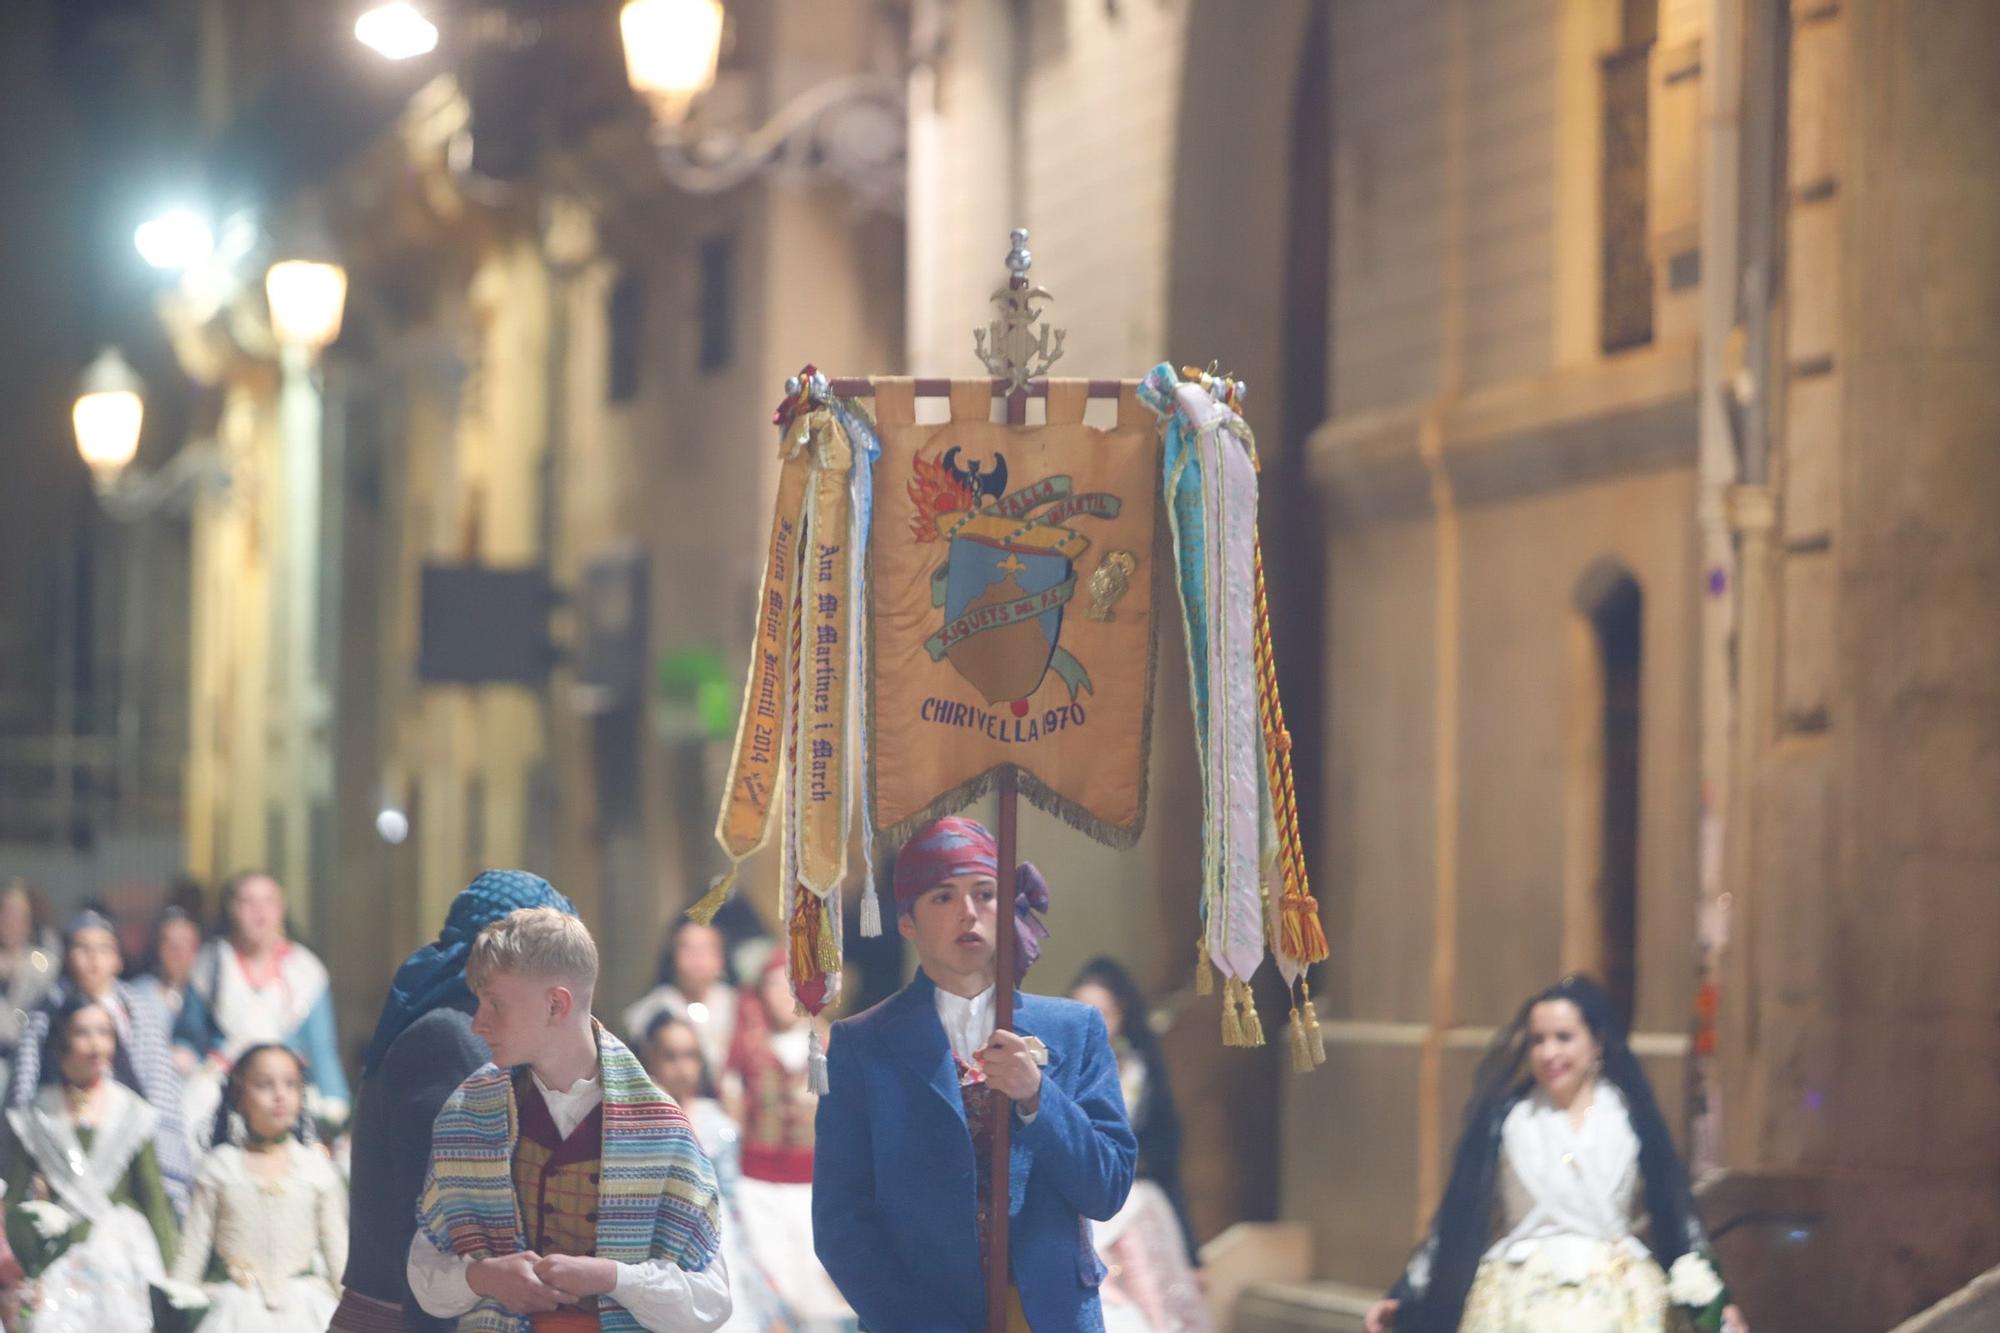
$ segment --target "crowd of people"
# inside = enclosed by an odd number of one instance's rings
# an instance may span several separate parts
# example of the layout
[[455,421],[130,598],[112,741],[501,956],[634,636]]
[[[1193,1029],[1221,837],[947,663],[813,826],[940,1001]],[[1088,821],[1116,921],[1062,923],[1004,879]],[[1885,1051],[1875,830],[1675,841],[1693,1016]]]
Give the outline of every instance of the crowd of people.
[[[1208,1333],[1212,1326],[1180,1176],[1181,1127],[1162,1050],[1140,988],[1113,959],[1091,960],[1058,1002],[1021,992],[1012,1032],[993,1025],[994,846],[979,824],[950,818],[917,835],[896,861],[898,928],[918,956],[915,978],[880,1005],[830,1025],[793,1004],[781,951],[763,936],[680,919],[667,935],[656,985],[607,1024],[597,1019],[597,947],[569,901],[538,875],[488,870],[455,898],[440,933],[401,964],[361,1057],[358,1099],[343,1075],[325,965],[288,930],[282,887],[267,873],[240,874],[221,886],[218,931],[204,940],[199,907],[184,901],[162,910],[133,969],[110,916],[86,907],[54,933],[35,894],[18,880],[0,889],[0,1071],[5,1087],[0,1153],[0,1319],[11,1333],[201,1328],[209,1333],[567,1332],[581,1328],[808,1333],[985,1326],[982,1274],[993,1208],[983,1147],[999,1114],[1014,1116],[1013,1256],[1007,1327],[1102,1327],[1110,1333]],[[1369,1328],[1507,1333],[1556,1324],[1645,1333],[1697,1295],[1712,1303],[1710,1326],[1741,1329],[1694,1213],[1678,1158],[1614,1009],[1588,980],[1569,978],[1530,1000],[1487,1058],[1439,1218]],[[1024,969],[1046,930],[1019,914]],[[809,1066],[824,1049],[831,1091],[815,1094]]]

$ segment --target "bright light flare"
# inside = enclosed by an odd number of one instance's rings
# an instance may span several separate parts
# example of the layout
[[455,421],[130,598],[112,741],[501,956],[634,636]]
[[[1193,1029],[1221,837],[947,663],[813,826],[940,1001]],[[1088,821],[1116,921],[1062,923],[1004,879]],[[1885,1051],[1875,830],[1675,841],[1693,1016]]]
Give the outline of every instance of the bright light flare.
[[214,251],[214,237],[207,221],[192,209],[178,208],[148,220],[135,229],[134,244],[145,261],[155,269],[174,271],[190,269],[207,260]]
[[356,21],[354,31],[358,40],[389,60],[400,61],[424,55],[435,49],[439,40],[439,30],[412,4],[404,0],[398,0],[365,11]]

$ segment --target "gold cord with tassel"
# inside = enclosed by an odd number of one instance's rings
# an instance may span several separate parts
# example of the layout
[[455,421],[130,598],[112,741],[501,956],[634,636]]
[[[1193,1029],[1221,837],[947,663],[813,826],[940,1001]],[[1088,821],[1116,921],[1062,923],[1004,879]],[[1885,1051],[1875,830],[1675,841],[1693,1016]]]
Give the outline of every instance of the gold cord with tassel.
[[788,974],[795,987],[814,975],[817,964],[817,949],[814,928],[818,914],[812,910],[818,903],[801,887],[795,888],[796,901],[788,926]]
[[1282,884],[1280,953],[1304,965],[1324,961],[1329,952],[1316,900],[1312,897],[1303,852],[1296,794],[1290,758],[1292,736],[1286,727],[1278,686],[1260,540],[1255,555],[1254,645],[1267,774],[1279,842],[1278,855]]

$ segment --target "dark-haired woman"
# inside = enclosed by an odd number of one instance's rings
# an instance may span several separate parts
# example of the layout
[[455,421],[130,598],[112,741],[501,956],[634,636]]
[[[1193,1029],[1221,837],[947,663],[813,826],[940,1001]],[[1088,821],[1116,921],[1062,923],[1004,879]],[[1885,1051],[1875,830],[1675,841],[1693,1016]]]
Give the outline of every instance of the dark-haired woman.
[[699,1037],[705,1063],[712,1072],[723,1069],[731,1050],[738,1005],[734,978],[730,972],[726,938],[719,928],[683,917],[674,924],[660,956],[657,985],[625,1010],[625,1029],[635,1049],[644,1041],[654,1019],[664,1012],[671,1012],[687,1020]]
[[1676,1313],[1703,1326],[1748,1333],[1739,1310],[1728,1299],[1694,1206],[1688,1180],[1651,1089],[1628,1043],[1624,1022],[1602,990],[1587,978],[1571,976],[1526,1001],[1513,1024],[1499,1034],[1480,1069],[1450,1181],[1428,1234],[1390,1295],[1368,1312],[1368,1333],[1652,1333],[1673,1327]]
[[42,1067],[48,1077],[31,1101],[6,1113],[15,1140],[5,1167],[6,1208],[46,1234],[67,1230],[71,1243],[30,1286],[24,1304],[33,1333],[105,1333],[152,1328],[150,1286],[163,1279],[176,1242],[176,1218],[162,1182],[155,1145],[155,1110],[111,1075],[120,1047],[116,1020],[102,1002],[73,993],[52,1013]]
[[701,1147],[715,1169],[723,1209],[722,1250],[730,1280],[733,1311],[717,1333],[779,1333],[792,1327],[772,1284],[750,1255],[737,1211],[736,1190],[741,1177],[741,1136],[735,1123],[719,1101],[693,1025],[668,1009],[656,1015],[646,1033],[644,1064],[656,1084],[675,1099],[689,1118]]
[[1069,998],[1091,1005],[1103,1016],[1116,1058],[1128,1116],[1139,1146],[1135,1183],[1124,1207],[1107,1222],[1093,1225],[1094,1239],[1108,1272],[1103,1288],[1104,1315],[1108,1330],[1145,1328],[1163,1333],[1204,1333],[1212,1326],[1195,1268],[1198,1261],[1183,1198],[1180,1173],[1181,1129],[1162,1051],[1141,992],[1128,973],[1112,959],[1100,956],[1086,964],[1068,989]]

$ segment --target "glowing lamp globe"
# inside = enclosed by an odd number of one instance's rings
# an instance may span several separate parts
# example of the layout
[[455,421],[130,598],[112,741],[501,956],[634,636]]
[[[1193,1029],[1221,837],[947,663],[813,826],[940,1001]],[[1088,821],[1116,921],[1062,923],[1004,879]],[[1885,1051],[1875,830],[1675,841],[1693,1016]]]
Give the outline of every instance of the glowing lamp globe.
[[720,0],[628,0],[621,10],[620,25],[629,82],[634,91],[646,98],[662,121],[677,123],[685,118],[692,102],[715,83],[725,17]]
[[85,371],[73,409],[73,422],[79,453],[101,486],[111,484],[131,463],[138,447],[143,419],[143,384],[116,349],[107,349]]
[[348,282],[346,271],[339,264],[299,259],[274,263],[266,273],[266,290],[274,332],[281,342],[314,350],[328,346],[339,336]]

